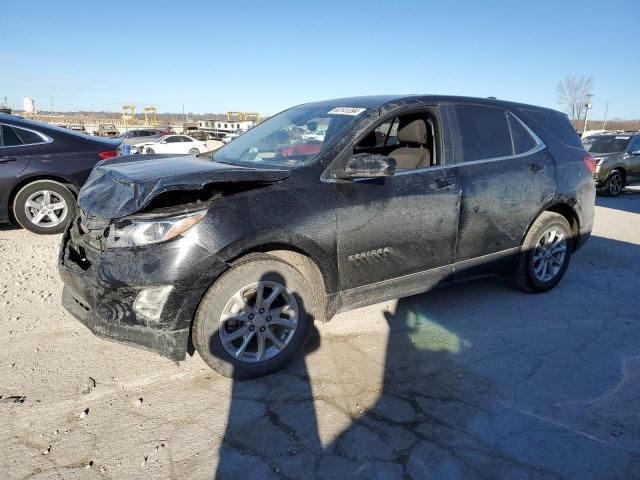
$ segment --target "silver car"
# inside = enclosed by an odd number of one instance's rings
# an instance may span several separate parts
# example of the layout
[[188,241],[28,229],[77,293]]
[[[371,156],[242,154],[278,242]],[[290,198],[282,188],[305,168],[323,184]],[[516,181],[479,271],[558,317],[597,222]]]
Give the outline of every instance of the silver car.
[[155,136],[158,138],[162,136],[161,130],[157,129],[137,129],[128,131],[118,136],[123,141],[122,145],[133,145],[138,143],[142,143],[148,141],[153,141]]

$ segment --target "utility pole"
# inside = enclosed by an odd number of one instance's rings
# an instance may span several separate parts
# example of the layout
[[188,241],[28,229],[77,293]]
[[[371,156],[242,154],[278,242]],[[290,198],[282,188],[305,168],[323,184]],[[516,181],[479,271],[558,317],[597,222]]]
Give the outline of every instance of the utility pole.
[[588,117],[588,113],[591,107],[592,107],[591,100],[593,96],[592,94],[587,94],[587,101],[585,105],[585,116],[583,130],[583,134],[587,131]]
[[53,96],[51,96],[50,99],[50,111],[52,115],[53,113]]
[[606,123],[608,111],[608,108],[609,102],[607,102],[606,105],[605,111],[604,118],[602,126],[603,131],[604,130],[606,130]]

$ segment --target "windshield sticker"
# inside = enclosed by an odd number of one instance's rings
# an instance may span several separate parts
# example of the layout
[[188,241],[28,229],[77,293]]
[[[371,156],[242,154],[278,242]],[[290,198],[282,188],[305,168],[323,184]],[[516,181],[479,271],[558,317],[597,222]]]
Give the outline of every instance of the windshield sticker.
[[620,139],[627,140],[631,137],[627,136],[616,136],[615,139]]
[[328,114],[347,115],[352,116],[356,116],[360,114],[366,110],[365,108],[347,107],[336,107],[329,111]]

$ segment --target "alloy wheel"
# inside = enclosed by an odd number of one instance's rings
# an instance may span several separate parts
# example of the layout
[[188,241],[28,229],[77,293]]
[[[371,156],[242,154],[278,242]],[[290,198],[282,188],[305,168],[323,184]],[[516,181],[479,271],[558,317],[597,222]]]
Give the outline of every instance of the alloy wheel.
[[548,282],[555,278],[561,270],[566,258],[567,247],[566,234],[557,228],[550,228],[543,233],[537,243],[533,253],[533,272],[537,279],[543,282]]
[[28,197],[25,203],[25,213],[28,220],[36,226],[44,228],[51,228],[59,225],[64,221],[68,213],[68,206],[66,200],[59,194],[53,191],[48,190],[36,191]]
[[611,176],[609,182],[609,192],[612,196],[616,196],[620,193],[623,187],[623,181],[622,176],[618,172],[614,172]]
[[238,290],[226,304],[220,318],[219,335],[224,349],[233,357],[241,361],[251,363],[272,359],[281,353],[291,341],[298,326],[299,307],[295,297],[284,285],[274,281],[259,281],[246,286]]

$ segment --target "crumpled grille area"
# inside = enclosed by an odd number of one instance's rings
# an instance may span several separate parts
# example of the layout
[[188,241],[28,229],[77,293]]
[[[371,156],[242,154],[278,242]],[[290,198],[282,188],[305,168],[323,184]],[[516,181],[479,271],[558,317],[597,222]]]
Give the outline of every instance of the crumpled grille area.
[[92,264],[87,258],[85,249],[81,246],[76,246],[69,244],[67,248],[67,255],[65,255],[65,260],[71,261],[79,266],[82,270],[86,271]]
[[74,264],[84,271],[88,270],[94,262],[101,251],[101,239],[107,222],[92,220],[88,221],[82,211],[78,210],[71,223],[67,231],[66,238],[66,243],[64,249],[64,261],[66,265],[70,266]]

